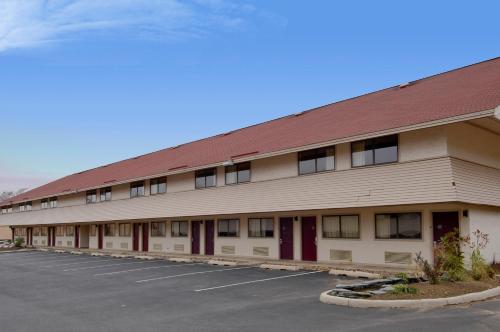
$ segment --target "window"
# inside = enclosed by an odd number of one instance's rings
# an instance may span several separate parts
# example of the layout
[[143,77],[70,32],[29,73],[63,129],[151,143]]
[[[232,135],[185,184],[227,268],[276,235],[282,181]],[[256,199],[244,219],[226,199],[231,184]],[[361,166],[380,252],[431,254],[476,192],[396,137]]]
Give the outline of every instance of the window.
[[86,196],[86,203],[89,204],[96,203],[97,201],[97,191],[95,190],[90,190],[92,191],[87,191]]
[[41,227],[34,227],[33,230],[33,236],[40,236],[41,234]]
[[119,236],[122,237],[129,237],[131,234],[131,224],[129,223],[120,223],[119,226]]
[[359,215],[337,215],[335,216],[324,216],[322,224],[323,228],[323,238],[359,238]]
[[335,147],[326,147],[328,148],[323,148],[305,151],[299,152],[299,174],[307,174],[326,171],[335,169]]
[[53,197],[49,199],[49,204],[50,208],[56,208],[58,203],[58,199],[57,197]]
[[112,189],[111,187],[107,187],[105,188],[101,188],[100,191],[100,201],[102,202],[107,201],[111,201],[111,197]]
[[239,219],[220,219],[222,220],[218,220],[218,236],[221,237],[238,237],[239,235]]
[[111,223],[113,224],[105,224],[104,227],[104,236],[115,236],[115,224]]
[[25,236],[26,234],[26,228],[15,228],[14,232],[15,234],[15,236]]
[[48,234],[48,227],[41,227],[41,236],[47,236]]
[[151,236],[154,237],[164,237],[166,234],[166,227],[165,222],[152,222],[151,225]]
[[215,167],[210,169],[200,170],[195,172],[195,187],[198,189],[203,188],[214,187],[216,184],[216,171]]
[[130,191],[130,196],[131,198],[135,197],[144,196],[144,181],[139,181],[131,184]]
[[32,209],[32,202],[25,202],[20,204],[19,205],[19,210],[20,212],[31,211]]
[[174,237],[187,237],[188,235],[188,222],[186,221],[172,221],[171,230],[171,236]]
[[251,162],[246,162],[244,163],[240,163],[235,165],[227,166],[225,168],[225,184],[232,184],[248,182],[250,181],[250,174]]
[[97,232],[97,225],[90,225],[90,236],[95,237]]
[[394,214],[376,214],[376,238],[381,239],[421,239],[421,213],[398,213]]
[[56,236],[64,236],[64,226],[56,226]]
[[74,233],[75,229],[73,225],[69,225],[67,226],[66,227],[66,236],[74,236]]
[[249,218],[248,221],[248,237],[274,237],[274,218]]
[[12,206],[3,206],[2,209],[2,214],[12,213],[13,209],[12,211]]
[[150,194],[152,195],[166,193],[166,177],[162,177],[164,178],[159,178],[150,180]]
[[354,167],[395,162],[398,160],[398,136],[394,135],[381,137],[351,143],[352,157],[352,166]]
[[48,200],[46,199],[42,199],[41,202],[41,208],[43,209],[47,209],[49,207],[48,204]]

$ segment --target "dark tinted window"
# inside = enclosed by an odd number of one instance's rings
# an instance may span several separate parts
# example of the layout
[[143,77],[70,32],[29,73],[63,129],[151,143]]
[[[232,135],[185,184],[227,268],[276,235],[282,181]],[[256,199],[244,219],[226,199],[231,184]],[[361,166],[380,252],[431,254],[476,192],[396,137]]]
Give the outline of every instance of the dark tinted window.
[[196,171],[195,174],[195,187],[197,188],[201,188],[214,187],[216,184],[216,169],[214,168],[209,168],[211,169],[207,169]]
[[327,148],[323,148],[305,151],[299,152],[299,174],[306,174],[326,171],[335,169],[335,147],[329,147]]
[[225,167],[225,183],[228,184],[242,183],[250,181],[250,169],[251,165],[249,161],[244,163],[241,163]]
[[398,135],[392,135],[370,139],[351,143],[352,157],[352,166],[354,167],[395,162],[398,160]]
[[166,177],[162,177],[164,178],[159,178],[150,180],[150,194],[152,195],[164,193],[166,192]]
[[376,214],[376,238],[385,239],[421,239],[421,213],[397,213],[393,214]]
[[130,192],[130,196],[133,197],[145,196],[144,195],[144,183],[143,181],[139,181],[131,184]]

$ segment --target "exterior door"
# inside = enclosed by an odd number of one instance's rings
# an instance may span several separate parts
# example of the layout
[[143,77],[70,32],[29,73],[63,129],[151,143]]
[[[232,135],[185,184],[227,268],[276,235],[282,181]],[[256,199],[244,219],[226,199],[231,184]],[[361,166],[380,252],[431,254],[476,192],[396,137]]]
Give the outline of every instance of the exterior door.
[[459,212],[433,212],[433,238],[434,244],[439,243],[441,238],[447,233],[454,231],[455,229],[459,230]]
[[33,237],[32,230],[34,230],[30,227],[28,228],[27,229],[27,245],[31,246],[33,241]]
[[133,226],[133,251],[139,251],[139,238],[140,228],[140,224],[136,223],[134,223]]
[[75,236],[74,241],[74,246],[75,248],[79,248],[80,246],[80,226],[76,225],[78,226],[75,226],[75,230],[74,235]]
[[205,223],[205,255],[214,255],[214,238],[215,234],[214,221],[212,220],[206,220]]
[[143,223],[142,226],[142,251],[147,252],[149,248],[149,223]]
[[56,239],[56,227],[50,227],[48,228],[49,232],[49,246],[55,247]]
[[51,227],[47,227],[47,246],[51,246]]
[[301,234],[302,260],[307,261],[317,261],[316,238],[317,234],[316,233],[316,217],[312,216],[313,217],[303,217],[301,224]]
[[192,242],[191,251],[192,254],[200,254],[200,221],[192,221],[191,224],[191,238]]
[[98,225],[98,249],[103,249],[103,242],[104,230],[104,226],[102,225]]
[[293,252],[294,248],[293,233],[293,217],[286,217],[284,218],[280,218],[280,259],[293,260],[294,257]]

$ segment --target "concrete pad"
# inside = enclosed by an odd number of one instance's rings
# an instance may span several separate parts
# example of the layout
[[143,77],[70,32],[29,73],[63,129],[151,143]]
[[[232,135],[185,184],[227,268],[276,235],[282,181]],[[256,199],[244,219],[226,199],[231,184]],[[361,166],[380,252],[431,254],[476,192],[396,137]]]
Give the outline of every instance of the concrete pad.
[[110,256],[114,258],[130,258],[134,256],[122,254],[111,254]]
[[193,262],[193,260],[189,258],[169,258],[168,260],[172,262],[189,263]]
[[91,256],[101,257],[102,256],[106,256],[102,253],[96,252],[92,252],[94,253],[91,253]]
[[228,261],[216,260],[209,260],[207,263],[207,264],[221,266],[236,266],[237,264],[237,262]]
[[83,253],[84,252],[76,251],[71,251],[70,254],[77,255],[82,255]]
[[296,271],[300,270],[300,267],[295,265],[289,265],[271,264],[262,264],[261,263],[260,268],[266,269],[277,270]]
[[55,253],[68,253],[64,250],[54,250]]
[[137,255],[139,256],[134,256],[135,259],[148,260],[154,260],[157,258],[150,256],[145,256]]
[[378,279],[382,277],[380,276],[382,275],[373,273],[360,271],[355,271],[343,270],[331,269],[328,274],[335,275],[346,276],[350,277],[359,278]]

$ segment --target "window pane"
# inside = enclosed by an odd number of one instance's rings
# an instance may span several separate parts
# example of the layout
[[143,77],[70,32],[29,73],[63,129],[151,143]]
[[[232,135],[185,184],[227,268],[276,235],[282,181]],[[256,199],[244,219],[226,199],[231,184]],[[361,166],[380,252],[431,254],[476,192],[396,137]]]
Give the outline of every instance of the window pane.
[[256,237],[260,236],[260,219],[249,219],[249,237]]
[[228,236],[228,221],[226,220],[219,220],[218,223],[218,235],[222,237],[224,237]]
[[390,215],[386,214],[378,214],[380,215],[376,215],[376,238],[386,239],[390,238],[391,230],[391,219]]
[[235,184],[237,181],[237,169],[236,165],[232,165],[234,166],[230,166],[226,167],[226,171],[225,178],[226,184]]
[[250,180],[250,170],[248,169],[246,170],[242,170],[238,171],[238,183],[249,182]]
[[374,144],[375,164],[387,163],[392,162],[396,162],[398,159],[398,146],[397,148],[398,140],[397,135],[381,137],[374,139]]
[[150,187],[150,194],[153,195],[158,193],[158,185],[156,184],[151,184]]
[[196,177],[195,184],[196,188],[205,188],[205,177]]
[[307,174],[316,172],[316,160],[314,159],[310,159],[312,160],[303,160],[299,162],[299,173],[302,174]]
[[271,218],[267,218],[269,219],[262,219],[261,228],[262,226],[262,235],[266,237],[273,237],[274,235],[274,220]]
[[186,221],[182,221],[184,222],[180,222],[179,229],[179,235],[182,236],[188,236],[188,222]]
[[163,183],[159,183],[158,186],[158,193],[166,193],[166,182],[161,182]]
[[355,142],[351,144],[352,154],[352,163],[353,167],[371,165],[374,163],[373,156],[372,148],[371,150],[369,141],[358,141],[360,142]]
[[144,186],[141,186],[137,188],[137,192],[138,196],[143,196],[144,194]]
[[421,238],[421,217],[420,213],[406,213],[398,215],[398,228],[399,232],[398,233],[400,238],[409,238],[416,239]]
[[323,237],[328,238],[336,238],[340,237],[340,220],[339,216],[327,216],[323,217]]
[[216,182],[215,184],[216,179],[215,175],[211,175],[206,177],[206,187],[211,187],[215,186]]
[[341,237],[344,238],[359,238],[359,220],[358,216],[352,215],[354,216],[341,216]]
[[228,232],[228,236],[238,236],[239,232],[239,220],[231,220],[229,221]]

